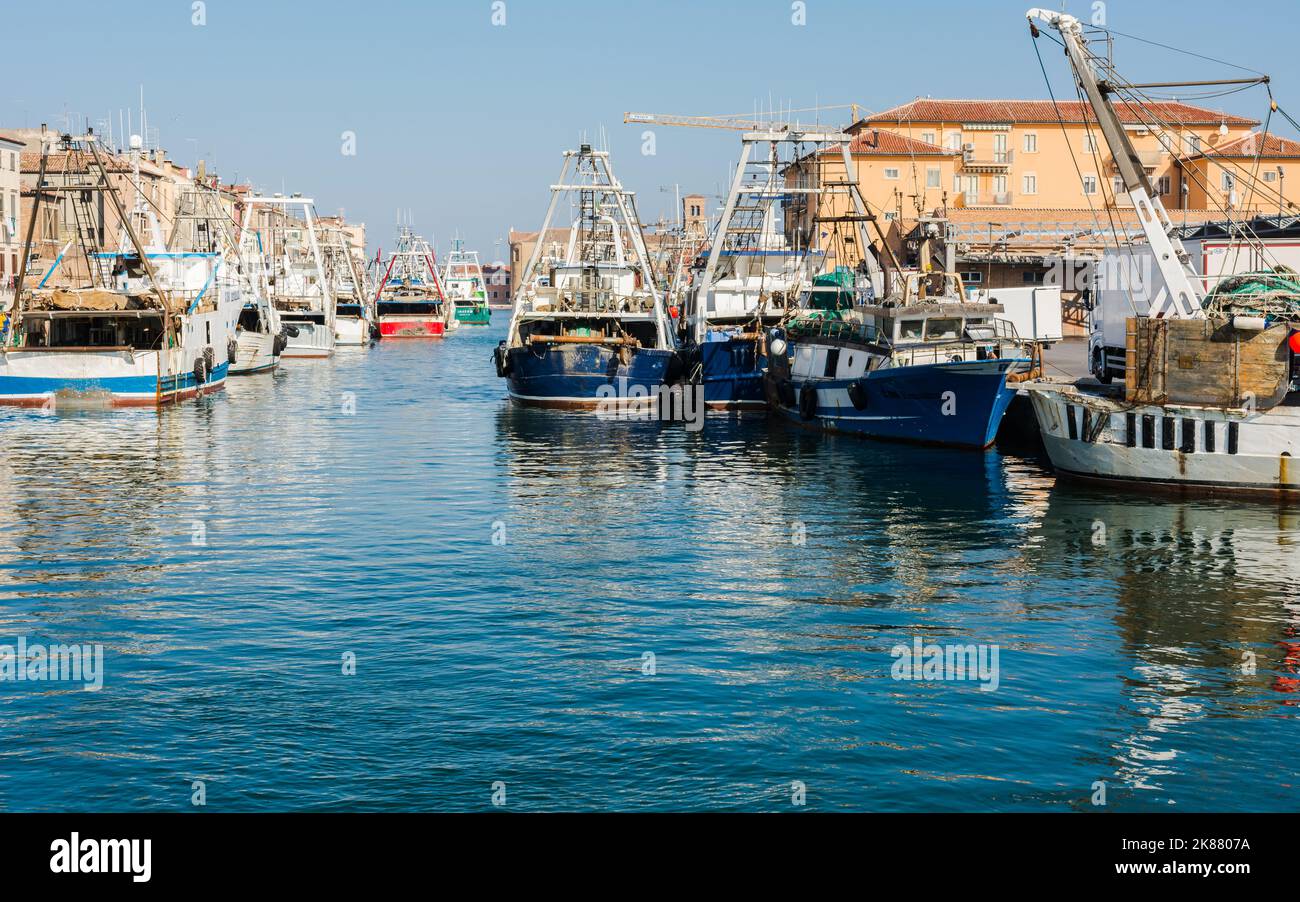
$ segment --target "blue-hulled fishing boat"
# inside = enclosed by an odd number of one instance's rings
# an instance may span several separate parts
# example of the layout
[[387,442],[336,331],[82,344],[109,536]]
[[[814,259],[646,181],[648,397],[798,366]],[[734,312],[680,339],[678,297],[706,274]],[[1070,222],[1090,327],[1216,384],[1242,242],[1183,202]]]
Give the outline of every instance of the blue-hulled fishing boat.
[[527,405],[564,408],[598,408],[613,399],[632,405],[644,403],[670,378],[677,353],[668,316],[651,271],[632,192],[625,191],[612,172],[608,154],[585,144],[567,153],[540,235],[545,237],[562,197],[572,201],[577,212],[562,256],[543,261],[543,242],[539,240],[519,281],[508,335],[493,352],[498,375],[505,378],[511,399]]
[[[770,405],[783,416],[814,428],[878,438],[977,448],[989,447],[1016,389],[1014,383],[1028,376],[1033,365],[1031,353],[1009,322],[996,316],[1004,311],[1000,304],[965,302],[958,277],[935,273],[905,275],[905,291],[880,303],[865,302],[855,283],[856,273],[840,271],[811,290],[805,310],[785,326],[768,332],[769,365],[764,384]],[[947,287],[930,296],[923,286],[939,280]]]

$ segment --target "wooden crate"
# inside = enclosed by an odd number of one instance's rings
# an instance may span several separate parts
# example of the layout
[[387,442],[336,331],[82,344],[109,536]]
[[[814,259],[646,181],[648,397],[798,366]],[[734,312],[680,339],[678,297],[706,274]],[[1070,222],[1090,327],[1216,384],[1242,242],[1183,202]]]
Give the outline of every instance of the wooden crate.
[[1133,404],[1168,403],[1237,408],[1252,402],[1259,409],[1266,409],[1281,401],[1289,387],[1289,358],[1286,342],[1290,329],[1279,325],[1259,332],[1237,331],[1222,319],[1189,320],[1129,317],[1126,330],[1126,399]]

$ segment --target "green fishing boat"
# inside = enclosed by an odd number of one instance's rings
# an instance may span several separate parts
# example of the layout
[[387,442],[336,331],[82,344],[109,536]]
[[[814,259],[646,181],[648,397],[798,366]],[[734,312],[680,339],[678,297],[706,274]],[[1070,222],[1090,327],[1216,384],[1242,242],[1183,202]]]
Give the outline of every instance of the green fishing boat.
[[443,280],[447,296],[453,305],[454,315],[459,322],[470,325],[489,325],[491,312],[487,302],[486,286],[477,252],[464,250],[462,240],[458,238],[453,241],[453,248],[444,267]]

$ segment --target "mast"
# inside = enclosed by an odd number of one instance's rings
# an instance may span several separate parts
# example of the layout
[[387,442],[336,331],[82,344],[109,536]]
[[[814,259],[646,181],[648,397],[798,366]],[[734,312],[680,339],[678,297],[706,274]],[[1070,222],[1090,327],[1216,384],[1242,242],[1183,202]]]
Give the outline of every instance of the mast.
[[1063,13],[1035,8],[1026,13],[1033,35],[1038,35],[1033,19],[1038,19],[1059,31],[1073,70],[1097,119],[1100,129],[1114,159],[1118,173],[1135,210],[1152,252],[1166,295],[1158,291],[1151,291],[1146,315],[1164,316],[1167,311],[1171,318],[1204,318],[1203,293],[1199,288],[1186,251],[1179,240],[1173,237],[1174,227],[1152,185],[1110,99],[1110,91],[1099,81],[1084,39],[1082,26],[1077,18]]

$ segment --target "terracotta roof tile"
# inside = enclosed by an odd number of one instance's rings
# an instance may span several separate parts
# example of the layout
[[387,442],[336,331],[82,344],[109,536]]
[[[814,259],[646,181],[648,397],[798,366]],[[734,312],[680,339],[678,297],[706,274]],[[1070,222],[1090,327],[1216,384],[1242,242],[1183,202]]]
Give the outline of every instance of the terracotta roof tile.
[[1200,155],[1206,157],[1252,157],[1259,156],[1272,158],[1285,157],[1300,157],[1300,142],[1280,137],[1270,133],[1262,133],[1257,131],[1236,140],[1210,150]]
[[[997,124],[1056,123],[1059,117],[1067,123],[1095,122],[1091,107],[1080,101],[1062,101],[1054,105],[1051,100],[994,100],[917,98],[912,101],[865,118],[867,123],[898,124],[913,122],[929,122]],[[1189,104],[1171,101],[1146,104],[1143,113],[1122,102],[1116,104],[1116,109],[1122,121],[1133,124],[1154,120],[1165,123],[1187,125],[1215,125],[1225,123],[1231,126],[1248,127],[1259,125],[1259,121]]]
[[946,149],[940,146],[882,129],[867,129],[859,132],[854,138],[850,146],[851,152],[859,154],[891,156],[908,156],[929,155],[952,156],[958,155],[960,151]]

